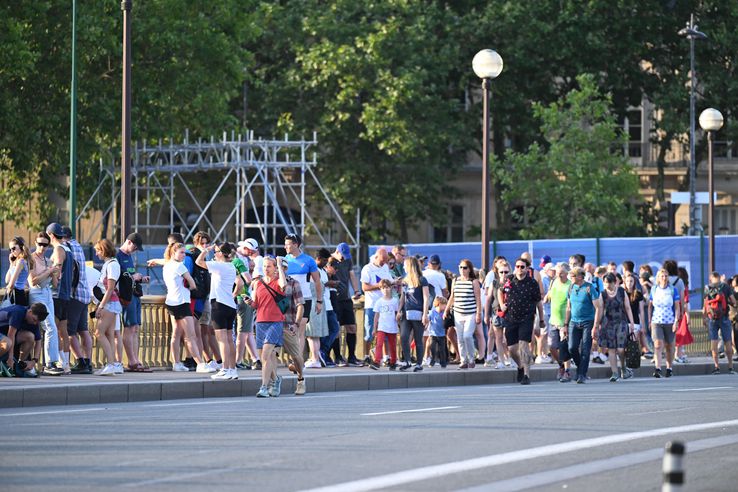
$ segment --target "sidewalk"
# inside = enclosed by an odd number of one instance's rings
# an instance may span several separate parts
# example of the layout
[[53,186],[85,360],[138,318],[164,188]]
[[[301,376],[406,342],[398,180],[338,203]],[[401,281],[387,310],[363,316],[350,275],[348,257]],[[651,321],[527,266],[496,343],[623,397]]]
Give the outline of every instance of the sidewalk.
[[[113,377],[87,375],[29,378],[0,378],[0,408],[113,403],[200,398],[235,397],[254,397],[260,386],[260,374],[256,371],[239,371],[239,381],[213,381],[205,374],[174,372],[163,370],[150,373],[128,373]],[[455,364],[444,368],[426,368],[421,372],[389,372],[386,367],[377,372],[367,368],[328,368],[306,370],[307,393],[379,390],[409,388],[506,384],[516,384],[516,371],[512,369],[495,370],[479,366],[470,370],[459,370]],[[711,358],[694,358],[687,364],[674,364],[674,376],[710,374],[713,368]],[[531,371],[531,383],[556,380],[556,364],[534,365]],[[282,394],[290,397],[295,390],[296,377],[283,368],[278,371],[284,378]],[[610,377],[610,370],[608,365],[590,364],[589,375],[592,379],[606,379]],[[641,368],[634,371],[636,378],[651,378],[654,363],[643,359]],[[723,359],[720,364],[723,371],[727,371],[727,362]]]

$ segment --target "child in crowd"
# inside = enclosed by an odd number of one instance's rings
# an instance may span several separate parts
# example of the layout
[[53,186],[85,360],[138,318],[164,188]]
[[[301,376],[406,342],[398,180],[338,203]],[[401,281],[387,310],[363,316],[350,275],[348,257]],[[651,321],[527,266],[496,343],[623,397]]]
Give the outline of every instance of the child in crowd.
[[383,350],[386,339],[389,343],[388,351],[389,353],[389,366],[390,370],[395,370],[397,357],[396,342],[398,330],[397,322],[401,320],[401,315],[399,312],[399,304],[398,300],[392,296],[393,290],[392,282],[387,279],[382,279],[380,283],[380,289],[383,297],[376,301],[373,308],[375,314],[373,331],[376,335],[375,358],[369,364],[372,369],[378,370],[382,361]]
[[436,296],[433,302],[433,309],[431,309],[429,317],[429,334],[431,341],[431,358],[430,367],[434,366],[437,360],[440,364],[444,369],[448,363],[447,342],[445,332],[443,316],[447,303],[447,299],[442,296]]

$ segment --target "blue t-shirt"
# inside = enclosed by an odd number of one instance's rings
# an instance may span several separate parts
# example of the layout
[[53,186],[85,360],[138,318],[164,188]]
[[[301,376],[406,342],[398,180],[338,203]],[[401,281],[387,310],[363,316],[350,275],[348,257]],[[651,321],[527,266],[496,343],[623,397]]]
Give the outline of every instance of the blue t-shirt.
[[594,301],[601,297],[598,289],[588,282],[584,282],[580,287],[572,283],[567,296],[571,306],[571,317],[570,321],[578,323],[589,321],[594,321],[595,313]]
[[10,325],[18,331],[25,330],[30,331],[34,331],[35,327],[27,322],[25,318],[27,312],[29,308],[22,306],[13,305],[0,309],[0,333],[7,336]]
[[285,257],[288,263],[287,275],[290,276],[299,282],[303,294],[303,298],[307,300],[312,298],[312,293],[310,288],[311,274],[313,272],[317,272],[318,270],[317,264],[313,258],[305,253],[301,253],[300,255],[294,256],[290,254]]
[[116,253],[116,258],[120,264],[121,274],[125,272],[131,274],[135,273],[135,264],[131,255],[125,253],[119,250]]
[[429,336],[441,337],[446,335],[444,327],[444,321],[441,313],[432,308],[429,315]]
[[405,294],[406,294],[405,303],[405,311],[416,311],[422,313],[423,309],[423,287],[427,287],[429,285],[427,279],[424,277],[420,277],[420,286],[416,288],[404,284]]

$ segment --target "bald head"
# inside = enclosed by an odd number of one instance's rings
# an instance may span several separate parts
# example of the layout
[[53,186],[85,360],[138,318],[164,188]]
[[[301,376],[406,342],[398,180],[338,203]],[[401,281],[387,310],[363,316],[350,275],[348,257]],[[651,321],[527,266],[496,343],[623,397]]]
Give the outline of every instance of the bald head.
[[531,263],[532,265],[532,257],[530,253],[528,252],[523,252],[520,256],[520,258],[522,258],[528,261],[530,265]]
[[378,266],[382,266],[386,264],[388,260],[388,253],[385,247],[380,247],[376,252],[374,256],[374,263]]

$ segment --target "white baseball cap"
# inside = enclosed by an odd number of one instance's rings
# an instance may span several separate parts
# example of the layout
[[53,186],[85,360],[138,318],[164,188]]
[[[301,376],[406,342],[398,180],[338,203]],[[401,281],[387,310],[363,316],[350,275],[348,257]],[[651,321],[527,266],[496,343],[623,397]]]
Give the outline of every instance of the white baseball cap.
[[258,242],[254,239],[250,238],[246,239],[246,240],[238,242],[238,246],[240,247],[244,247],[254,251],[258,251],[259,245],[258,247]]

